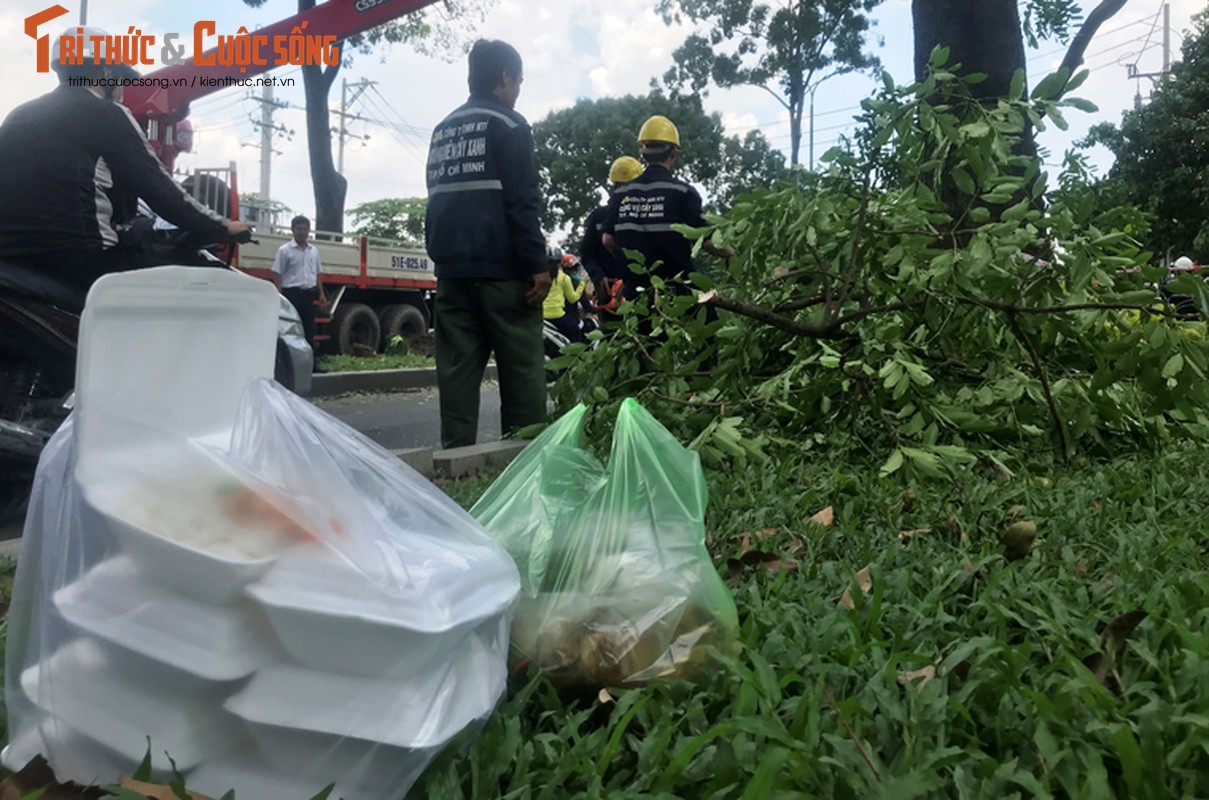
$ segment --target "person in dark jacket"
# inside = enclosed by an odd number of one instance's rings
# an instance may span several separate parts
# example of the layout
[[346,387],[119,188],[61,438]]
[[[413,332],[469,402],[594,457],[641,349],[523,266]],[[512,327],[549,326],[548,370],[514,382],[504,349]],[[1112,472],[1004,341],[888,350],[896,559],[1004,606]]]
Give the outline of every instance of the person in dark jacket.
[[477,435],[481,382],[490,353],[495,353],[500,388],[502,429],[506,433],[543,420],[546,414],[546,388],[542,334],[542,304],[551,286],[544,236],[539,225],[539,196],[533,140],[529,124],[514,108],[524,76],[520,53],[502,41],[479,40],[469,53],[469,99],[438,124],[432,136],[427,166],[428,203],[425,220],[427,250],[434,263],[437,285],[434,320],[442,447],[474,445]]
[[[626,274],[624,261],[604,246],[602,238],[610,207],[606,204],[597,208],[590,213],[584,224],[585,232],[580,246],[581,259],[595,290],[595,308],[601,312],[603,322],[610,321],[617,306],[618,295],[615,291],[615,282],[623,280]],[[617,192],[627,183],[642,174],[644,166],[633,156],[621,156],[613,161],[608,175],[611,186],[611,194]]]
[[[695,270],[692,258],[693,243],[672,227],[677,224],[700,228],[707,227],[702,215],[702,200],[695,187],[673,175],[680,149],[680,139],[675,125],[665,117],[657,115],[646,120],[639,133],[638,143],[647,166],[643,173],[612,194],[602,235],[602,244],[624,261],[623,251],[634,250],[642,254],[647,272],[640,274],[625,268],[625,297],[632,300],[640,290],[650,289],[652,274],[665,280],[688,277]],[[702,244],[706,251],[725,259],[735,255],[733,249],[716,247],[708,239]]]
[[57,39],[51,63],[61,81],[55,90],[13,109],[0,126],[0,261],[13,260],[58,272],[66,282],[86,288],[102,274],[143,266],[132,253],[119,244],[119,229],[125,213],[132,219],[138,197],[160,216],[201,239],[218,243],[248,230],[244,223],[225,220],[194,201],[158,161],[128,109],[120,105],[120,80],[138,75],[126,65],[92,64],[92,39],[86,35],[82,65],[60,64]]

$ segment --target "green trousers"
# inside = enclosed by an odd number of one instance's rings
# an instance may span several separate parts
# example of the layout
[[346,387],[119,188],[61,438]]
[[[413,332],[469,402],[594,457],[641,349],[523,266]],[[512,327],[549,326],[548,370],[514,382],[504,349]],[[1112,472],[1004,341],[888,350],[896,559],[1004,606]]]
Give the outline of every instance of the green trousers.
[[441,423],[441,443],[444,448],[472,445],[476,442],[480,403],[481,384],[490,353],[495,352],[501,398],[501,426],[504,433],[542,421],[546,416],[546,379],[541,324],[541,309],[529,307],[524,298],[531,285],[521,280],[439,279],[435,305],[435,349]]

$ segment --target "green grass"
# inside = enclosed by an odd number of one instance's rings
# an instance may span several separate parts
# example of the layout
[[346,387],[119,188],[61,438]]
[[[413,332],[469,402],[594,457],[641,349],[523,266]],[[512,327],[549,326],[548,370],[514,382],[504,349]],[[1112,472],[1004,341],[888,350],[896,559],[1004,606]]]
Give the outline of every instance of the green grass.
[[378,355],[365,357],[338,355],[319,356],[318,365],[323,372],[370,371],[411,368],[428,368],[435,367],[434,357],[411,353],[398,355]]
[[[964,471],[952,480],[912,484],[877,477],[876,465],[828,463],[769,465],[711,475],[710,532],[714,559],[722,571],[744,544],[798,561],[796,571],[773,574],[754,567],[741,575],[734,591],[740,615],[740,646],[698,685],[672,680],[637,689],[610,688],[614,703],[560,693],[541,677],[519,679],[486,724],[445,748],[410,795],[428,798],[920,798],[1209,798],[1209,480],[1209,457],[1191,444],[1164,454],[1058,468],[1038,463],[1003,481],[982,470]],[[1128,638],[1114,687],[1083,664],[1101,650],[1101,635],[1111,620],[1139,608],[1148,615]],[[1036,521],[1039,536],[1027,558],[1009,563],[1002,556],[1001,532],[1015,518]],[[438,482],[464,507],[472,504],[495,476]],[[902,682],[902,673],[932,666],[938,675],[924,686]],[[826,529],[803,521],[826,505],[835,509],[835,523]],[[853,575],[867,565],[873,581],[865,595]],[[854,600],[851,610],[838,602],[846,588]],[[926,529],[906,542],[899,533]]]
[[[1209,796],[1209,579],[1205,510],[1209,508],[1208,458],[1193,445],[1156,457],[1140,457],[1067,469],[1023,468],[1008,482],[971,470],[954,479],[910,486],[877,477],[876,465],[769,466],[712,478],[710,523],[717,563],[739,554],[745,533],[776,528],[754,546],[800,561],[794,573],[746,572],[734,593],[740,614],[742,649],[701,686],[672,681],[640,689],[611,689],[616,703],[561,696],[539,677],[517,686],[476,738],[444,752],[413,793],[428,798],[694,797],[959,798],[1060,797],[1201,798]],[[1112,619],[1137,608],[1148,614],[1129,638],[1120,662],[1118,694],[1083,664],[1101,650],[1101,633]],[[999,537],[1016,517],[1036,521],[1039,539],[1024,560],[1005,562]],[[932,666],[938,677],[922,686],[901,683],[901,673]],[[836,523],[826,529],[802,521],[826,505],[835,508]],[[862,595],[852,576],[868,565],[872,589]],[[856,602],[851,610],[837,602],[847,587]],[[931,529],[902,544],[900,531]]]

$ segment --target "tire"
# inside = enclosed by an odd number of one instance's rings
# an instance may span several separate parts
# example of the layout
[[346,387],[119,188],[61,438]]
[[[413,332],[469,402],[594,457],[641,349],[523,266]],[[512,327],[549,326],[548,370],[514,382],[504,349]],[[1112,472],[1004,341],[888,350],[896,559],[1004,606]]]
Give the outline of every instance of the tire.
[[376,354],[381,337],[381,329],[378,318],[369,306],[360,303],[340,304],[331,322],[334,332],[333,338],[336,343],[339,355],[364,355],[364,349]]
[[410,304],[392,304],[382,308],[379,313],[379,318],[381,330],[381,347],[384,352],[392,338],[399,334],[408,340],[428,333],[428,325],[427,318],[421,310]]
[[274,373],[274,380],[291,392],[295,391],[294,369],[286,347],[282,342],[278,341],[276,351],[276,355]]

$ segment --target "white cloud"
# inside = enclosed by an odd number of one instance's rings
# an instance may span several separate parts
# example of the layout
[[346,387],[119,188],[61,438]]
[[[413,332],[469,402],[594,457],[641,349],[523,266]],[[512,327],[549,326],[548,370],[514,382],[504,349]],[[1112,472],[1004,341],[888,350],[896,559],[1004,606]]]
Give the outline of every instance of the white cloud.
[[[542,4],[529,0],[500,0],[478,27],[478,35],[512,42],[526,59],[526,79],[517,110],[534,122],[553,110],[569,107],[577,98],[641,94],[672,65],[672,53],[689,32],[685,26],[667,27],[655,12],[653,0],[568,0]],[[341,73],[330,95],[333,108],[340,103],[340,81],[377,80],[376,88],[352,107],[360,115],[391,122],[406,134],[369,123],[370,144],[348,143],[345,156],[349,206],[377,198],[423,193],[425,142],[433,126],[467,96],[465,57],[445,61],[419,55],[403,44],[377,55],[359,57]],[[1153,4],[1131,4],[1104,25],[1087,52],[1092,75],[1078,93],[1101,106],[1098,115],[1070,113],[1071,134],[1048,130],[1040,141],[1057,154],[1095,121],[1118,121],[1121,111],[1131,106],[1135,87],[1117,61],[1139,49],[1155,17]],[[162,0],[91,1],[90,22],[117,31],[134,24],[149,32],[187,31],[201,14],[218,22],[219,31],[231,31],[243,24],[265,24],[292,11],[293,3],[283,0],[252,11],[240,0],[166,3]],[[243,191],[255,191],[259,183],[259,149],[239,145],[259,139],[246,117],[259,114],[259,104],[242,98],[246,90],[229,89],[194,102],[192,117],[198,128],[198,152],[180,161],[208,167],[237,161]],[[54,77],[33,74],[34,42],[23,34],[22,18],[47,6],[42,0],[6,0],[0,19],[0,46],[9,57],[0,62],[0,118],[16,105],[54,88]],[[299,74],[293,72],[298,85],[277,95],[297,108],[275,116],[297,132],[292,142],[276,142],[283,154],[273,160],[273,196],[302,213],[314,213]],[[760,89],[711,90],[705,108],[722,113],[728,132],[759,125],[777,149],[790,150],[785,109]],[[865,76],[848,76],[825,83],[816,94],[816,157],[850,125],[855,105],[875,88]],[[911,80],[910,3],[896,0],[879,7],[879,34],[887,38],[880,58],[897,81]],[[1171,0],[1173,30],[1187,28],[1191,14],[1203,8],[1203,0]],[[1030,64],[1034,84],[1063,50],[1049,43]],[[1161,29],[1156,29],[1151,46],[1141,57],[1140,69],[1157,69],[1161,60],[1153,42],[1161,41]],[[75,16],[76,2],[64,1]],[[1173,34],[1173,50],[1181,39]]]
[[756,115],[752,113],[737,114],[732,112],[727,112],[722,114],[723,128],[727,135],[737,135],[741,137],[751,130],[759,127],[759,121]]

